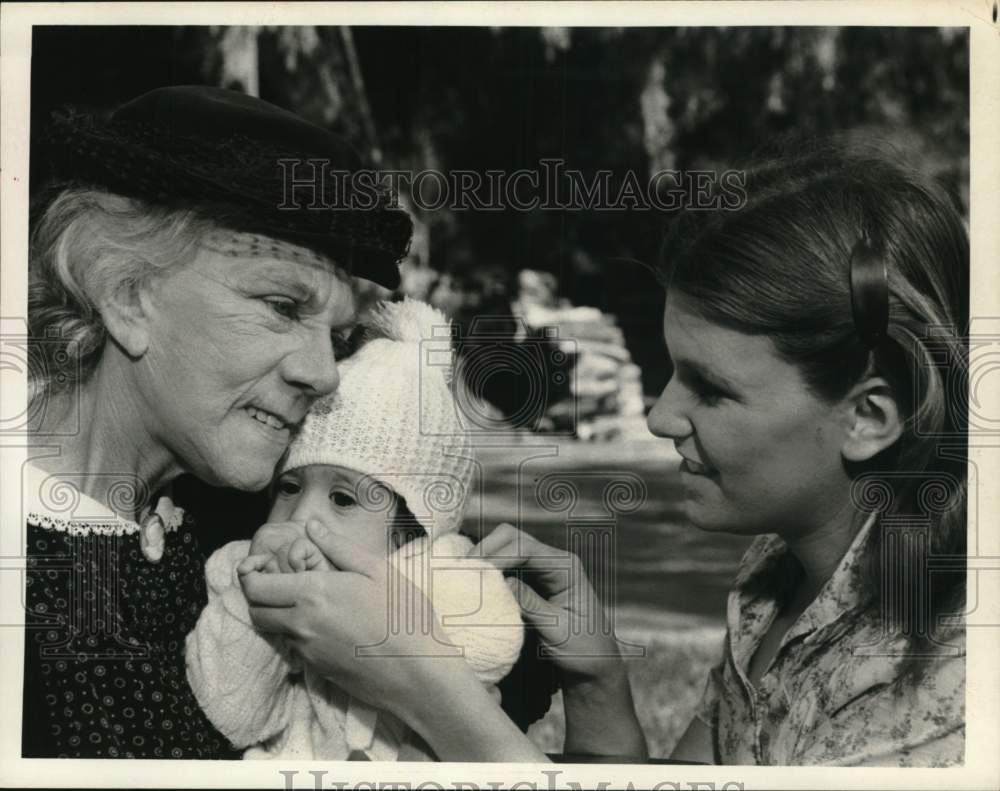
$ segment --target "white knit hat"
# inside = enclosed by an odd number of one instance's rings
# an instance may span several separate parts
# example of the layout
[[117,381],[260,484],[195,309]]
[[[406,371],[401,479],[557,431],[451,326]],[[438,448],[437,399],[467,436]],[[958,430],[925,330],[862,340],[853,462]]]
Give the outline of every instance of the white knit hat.
[[460,420],[450,384],[454,365],[449,321],[444,314],[423,302],[405,298],[402,302],[379,304],[365,323],[369,340],[352,356],[339,365],[341,384],[334,394],[314,404],[290,447],[280,471],[316,464],[337,465],[352,469],[388,486],[404,498],[409,509],[433,539],[460,529],[474,463],[471,439]]

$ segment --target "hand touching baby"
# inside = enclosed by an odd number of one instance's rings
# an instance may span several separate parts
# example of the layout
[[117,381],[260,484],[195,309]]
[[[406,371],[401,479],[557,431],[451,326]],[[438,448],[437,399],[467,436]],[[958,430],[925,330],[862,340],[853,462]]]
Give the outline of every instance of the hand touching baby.
[[249,555],[238,567],[238,574],[243,575],[256,571],[268,573],[293,573],[317,570],[331,570],[332,566],[319,548],[306,535],[305,525],[296,522],[266,523],[255,534],[250,547]]

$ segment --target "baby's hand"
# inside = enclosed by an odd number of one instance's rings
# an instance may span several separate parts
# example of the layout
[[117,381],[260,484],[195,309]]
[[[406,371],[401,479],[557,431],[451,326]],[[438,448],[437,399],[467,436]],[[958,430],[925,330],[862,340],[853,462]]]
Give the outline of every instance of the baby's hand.
[[[298,538],[279,553],[279,566],[286,565],[289,571],[295,572],[319,570],[331,570],[332,566],[317,546],[307,538]],[[281,563],[281,557],[285,557],[285,564]]]
[[305,538],[299,538],[281,547],[277,552],[270,554],[251,554],[237,566],[238,575],[246,575],[256,571],[264,573],[291,573],[316,570],[331,570],[332,566],[315,544]]
[[237,567],[237,573],[242,576],[255,572],[270,573],[278,573],[280,570],[277,557],[273,554],[251,554],[243,559]]
[[316,545],[304,536],[304,526],[298,523],[266,523],[255,533],[250,549],[249,556],[238,566],[238,573],[244,575],[256,571],[267,573],[289,573],[314,570],[331,570],[332,566]]

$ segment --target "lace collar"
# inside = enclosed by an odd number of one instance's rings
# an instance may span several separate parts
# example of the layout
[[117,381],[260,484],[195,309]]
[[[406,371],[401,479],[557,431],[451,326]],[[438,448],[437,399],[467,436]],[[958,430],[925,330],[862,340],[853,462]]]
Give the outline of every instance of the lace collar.
[[[141,532],[140,524],[119,515],[113,510],[81,492],[74,482],[74,475],[50,474],[30,463],[25,466],[24,481],[25,518],[30,524],[75,535],[127,535]],[[155,508],[150,511],[159,515],[167,532],[176,531],[184,521],[184,509],[174,505],[168,495],[159,498]],[[135,488],[124,481],[120,484],[111,486],[109,492],[111,502],[122,506],[124,510],[131,507]]]

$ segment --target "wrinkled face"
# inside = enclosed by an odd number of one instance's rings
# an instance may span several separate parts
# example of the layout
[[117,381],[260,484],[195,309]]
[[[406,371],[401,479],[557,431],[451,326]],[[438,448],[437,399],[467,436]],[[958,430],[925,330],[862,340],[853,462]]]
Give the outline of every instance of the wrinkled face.
[[396,500],[386,488],[359,472],[340,466],[315,464],[297,468],[284,473],[277,479],[269,522],[297,522],[304,525],[311,519],[318,520],[336,536],[344,536],[379,557],[386,557],[397,544],[391,529]]
[[686,308],[682,297],[668,296],[663,331],[675,372],[647,418],[653,434],[671,438],[683,459],[680,468],[686,517],[699,528],[745,534],[778,533],[790,539],[830,522],[849,505],[849,481],[840,456],[846,428],[842,410],[812,395],[797,369],[778,356],[769,338],[739,333],[703,319]]
[[265,255],[225,253],[203,247],[190,264],[172,269],[147,287],[149,348],[136,366],[135,383],[153,436],[170,449],[184,468],[209,483],[249,490],[265,488],[294,431],[315,399],[333,392],[339,383],[334,348],[355,323],[355,305],[350,283],[329,264],[315,257],[284,255],[279,245]]

